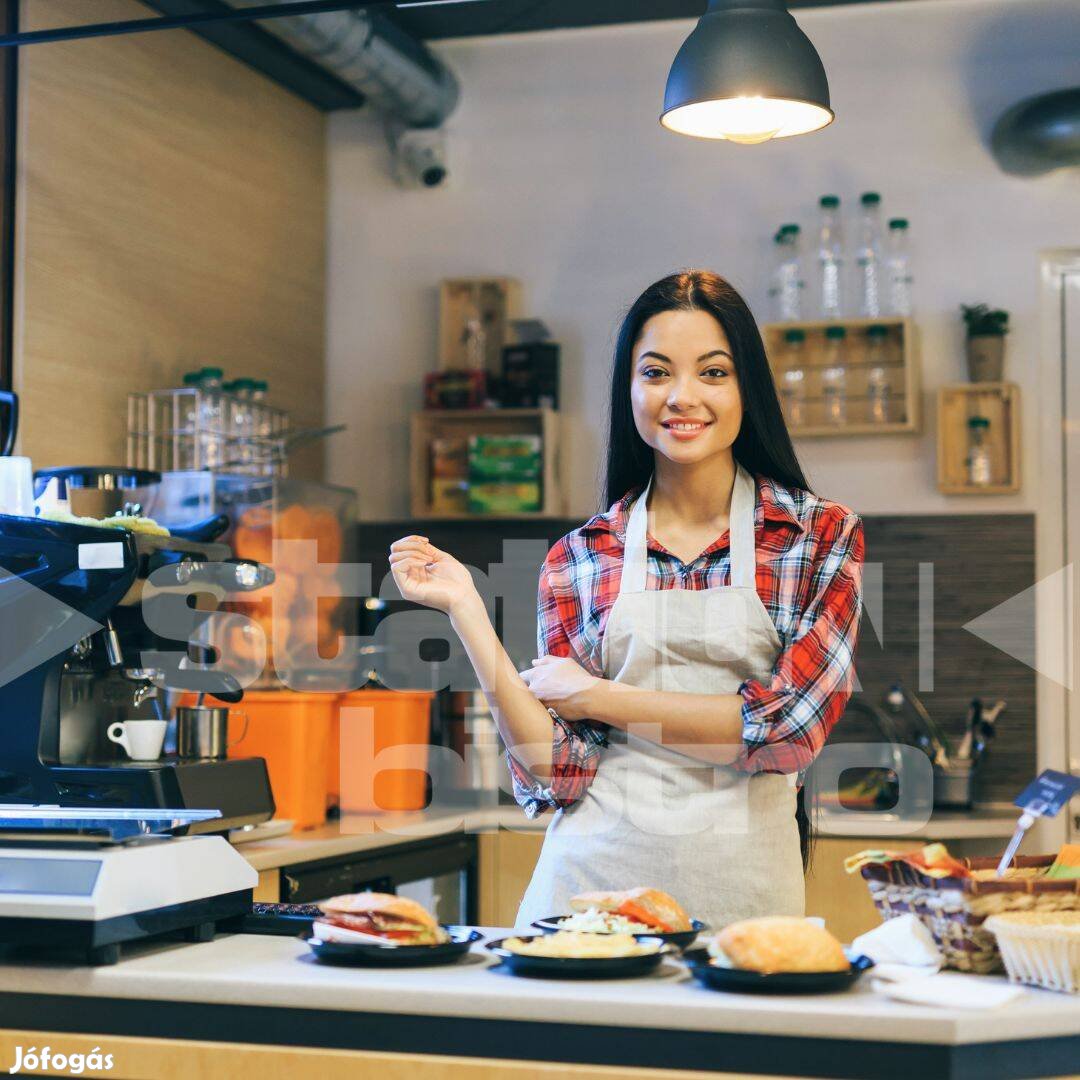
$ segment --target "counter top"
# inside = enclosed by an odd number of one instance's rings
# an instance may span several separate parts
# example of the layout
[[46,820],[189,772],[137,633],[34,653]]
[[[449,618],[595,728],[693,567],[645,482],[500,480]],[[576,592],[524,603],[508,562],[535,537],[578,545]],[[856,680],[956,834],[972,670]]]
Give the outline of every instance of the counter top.
[[[478,832],[502,829],[534,833],[546,829],[550,814],[530,821],[517,806],[503,805],[483,808],[442,809],[379,815],[345,815],[320,827],[265,840],[251,840],[238,845],[238,849],[255,869],[262,871],[300,863],[351,855],[411,841],[461,832]],[[877,815],[872,823],[845,816],[822,821],[816,830],[820,837],[864,838],[874,842],[885,840],[900,844],[904,841],[1009,838],[1015,827],[1018,812],[1014,806],[980,808],[969,812],[937,812],[928,824],[915,828],[908,822],[889,821],[886,815]]]
[[[553,1041],[582,1045],[587,1038],[633,1039],[648,1033],[667,1042],[669,1067],[700,1068],[702,1049],[753,1045],[756,1036],[770,1040],[774,1055],[751,1071],[795,1072],[774,1059],[791,1051],[795,1063],[814,1046],[843,1046],[863,1062],[851,1073],[840,1069],[828,1075],[901,1075],[872,1070],[867,1062],[889,1048],[910,1066],[930,1049],[952,1062],[961,1046],[1002,1061],[1012,1052],[1031,1059],[1033,1039],[1043,1040],[1037,1054],[1049,1063],[1058,1049],[1080,1061],[1080,997],[1028,989],[1011,1006],[985,1011],[920,1007],[893,1002],[872,991],[868,977],[844,994],[763,997],[713,992],[696,983],[682,964],[668,959],[654,976],[631,980],[526,980],[496,969],[481,944],[460,963],[442,967],[394,969],[340,967],[318,964],[299,939],[228,934],[206,943],[133,946],[114,967],[89,968],[32,960],[0,964],[0,1027],[18,1027],[29,1016],[65,1017],[83,1031],[139,1032],[142,1022],[164,1037],[184,1037],[217,1038],[203,1024],[217,1025],[230,1040],[314,1045],[319,1032],[336,1031],[335,1040],[386,1050],[399,1033],[411,1032],[413,1050],[486,1055],[483,1032],[498,1036],[493,1053],[505,1053],[508,1031],[521,1042],[518,1057],[552,1054]],[[691,1046],[694,1064],[669,1048]],[[424,1029],[438,1045],[430,1047],[416,1026],[421,1017]],[[342,1014],[356,1014],[355,1024],[340,1024]],[[468,1040],[462,1033],[477,1023]],[[508,932],[488,929],[488,937]]]

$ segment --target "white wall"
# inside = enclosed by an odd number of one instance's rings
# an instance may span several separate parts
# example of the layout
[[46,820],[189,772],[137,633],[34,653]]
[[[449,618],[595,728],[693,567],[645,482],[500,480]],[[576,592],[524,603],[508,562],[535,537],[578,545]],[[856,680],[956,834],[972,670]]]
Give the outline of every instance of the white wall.
[[[1004,109],[1028,95],[1076,84],[1080,76],[1080,4],[1075,0],[907,0],[795,12],[827,68],[837,120],[821,133],[751,148],[671,135],[657,123],[668,66],[693,22],[680,21],[458,41],[437,47],[463,82],[462,103],[448,123],[454,175],[444,190],[407,192],[394,185],[384,139],[370,111],[338,113],[329,127],[328,422],[347,422],[350,430],[329,442],[329,478],[358,488],[364,519],[408,515],[408,415],[419,406],[421,376],[435,365],[438,279],[451,276],[512,275],[524,281],[527,311],[545,318],[564,347],[563,395],[570,511],[583,518],[595,508],[612,340],[622,312],[646,285],[678,268],[701,265],[730,277],[764,321],[769,236],[780,221],[813,222],[819,194],[838,192],[849,209],[863,190],[882,191],[886,215],[907,215],[912,223],[926,415],[922,435],[802,441],[798,448],[816,489],[863,512],[989,512],[1037,510],[1037,253],[1044,248],[1080,246],[1080,174],[1075,169],[1033,179],[1011,178],[999,170],[986,146],[991,124]],[[964,378],[959,303],[981,300],[1012,312],[1006,375],[1024,387],[1024,486],[1016,497],[944,497],[936,491],[934,388]]]

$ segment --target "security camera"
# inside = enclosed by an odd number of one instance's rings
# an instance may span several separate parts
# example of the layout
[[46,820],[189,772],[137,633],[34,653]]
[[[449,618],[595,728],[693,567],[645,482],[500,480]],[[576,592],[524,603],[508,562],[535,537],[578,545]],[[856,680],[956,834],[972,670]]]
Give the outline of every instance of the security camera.
[[395,134],[392,140],[396,176],[401,186],[417,188],[434,188],[443,185],[448,176],[445,133],[438,129],[405,129]]

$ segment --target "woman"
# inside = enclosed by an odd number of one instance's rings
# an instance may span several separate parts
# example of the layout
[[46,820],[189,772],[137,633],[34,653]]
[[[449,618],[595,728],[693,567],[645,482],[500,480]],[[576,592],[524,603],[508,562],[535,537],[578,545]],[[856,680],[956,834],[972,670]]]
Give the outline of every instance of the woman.
[[392,544],[391,567],[403,597],[448,611],[481,681],[506,744],[517,797],[530,815],[556,809],[517,924],[568,910],[568,898],[581,891],[651,885],[670,891],[691,913],[717,927],[744,917],[804,913],[803,871],[809,830],[795,794],[798,778],[820,750],[852,691],[852,660],[861,607],[862,525],[849,509],[811,494],[786,430],[759,331],[744,300],[725,280],[707,271],[687,271],[654,283],[629,309],[618,336],[612,375],[606,494],[610,508],[561,540],[550,551],[539,577],[539,659],[519,676],[499,642],[465,567],[418,535]]

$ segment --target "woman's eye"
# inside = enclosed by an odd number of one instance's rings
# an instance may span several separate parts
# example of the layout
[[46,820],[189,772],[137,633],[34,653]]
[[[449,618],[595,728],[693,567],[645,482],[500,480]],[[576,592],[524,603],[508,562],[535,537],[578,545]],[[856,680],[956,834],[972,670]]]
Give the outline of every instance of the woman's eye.
[[657,367],[649,367],[642,370],[641,373],[644,378],[649,379],[658,377],[662,377],[667,374],[665,369]]
[[727,370],[721,367],[712,367],[705,370],[702,374],[707,377],[726,377],[728,374]]

